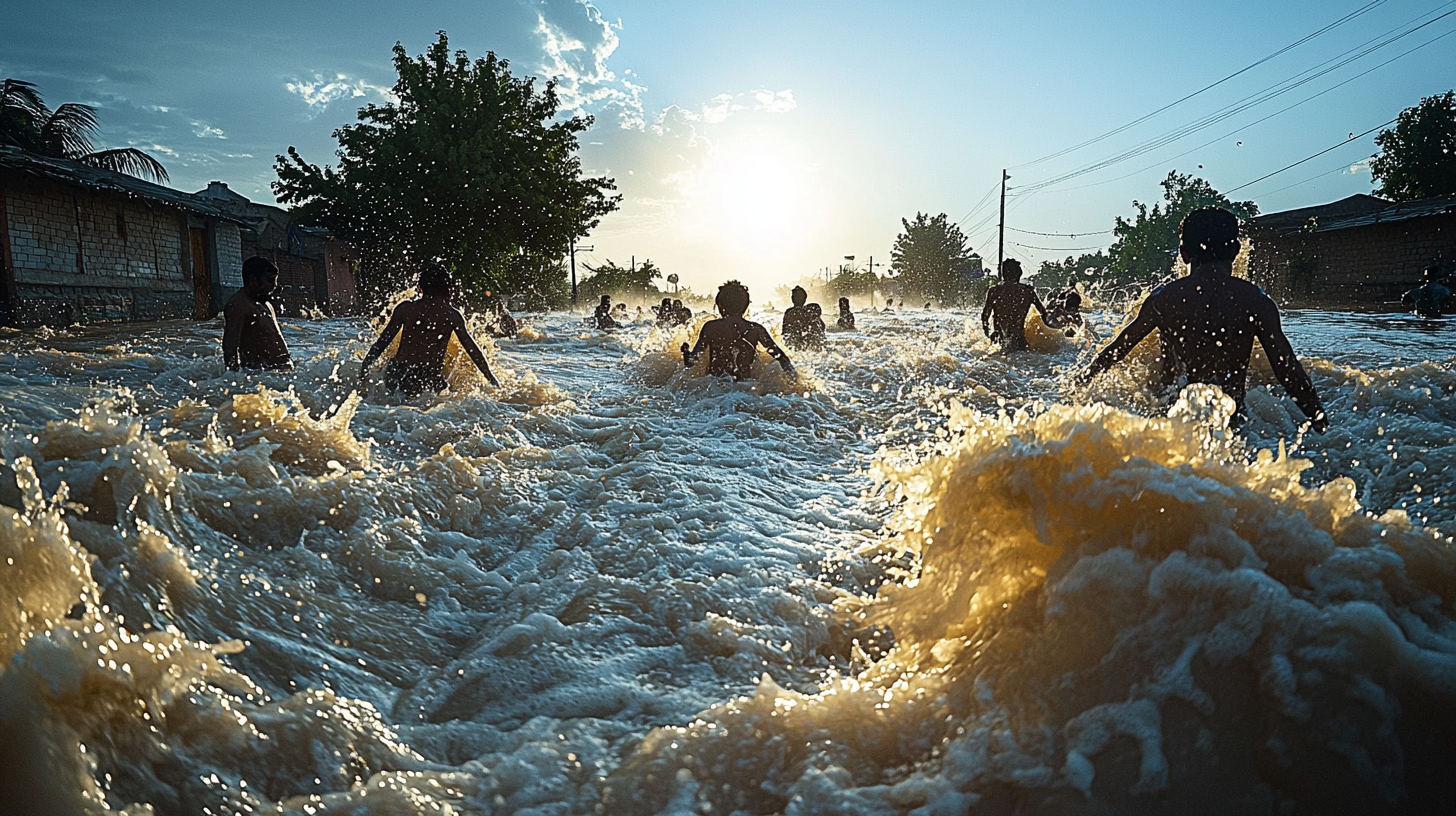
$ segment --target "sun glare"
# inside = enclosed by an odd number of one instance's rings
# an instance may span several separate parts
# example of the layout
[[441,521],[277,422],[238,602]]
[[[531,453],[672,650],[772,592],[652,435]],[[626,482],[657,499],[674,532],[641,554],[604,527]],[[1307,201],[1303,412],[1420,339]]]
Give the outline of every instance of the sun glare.
[[816,214],[810,200],[810,168],[783,144],[765,140],[747,140],[723,145],[686,186],[685,194],[696,203],[700,218],[699,229],[715,241],[761,253],[781,253],[791,250],[806,238]]

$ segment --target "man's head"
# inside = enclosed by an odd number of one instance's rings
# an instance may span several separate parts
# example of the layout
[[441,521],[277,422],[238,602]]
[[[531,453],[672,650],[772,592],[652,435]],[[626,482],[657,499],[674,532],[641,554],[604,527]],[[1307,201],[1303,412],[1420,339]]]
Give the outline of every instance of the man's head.
[[421,271],[418,280],[418,288],[423,296],[434,298],[438,297],[449,298],[452,292],[452,281],[450,273],[441,263],[427,263]]
[[1441,264],[1437,263],[1433,263],[1426,266],[1423,271],[1423,279],[1427,282],[1433,282],[1439,280],[1444,277]]
[[838,301],[839,308],[842,313],[850,311],[850,300],[846,297],[840,297]]
[[1189,212],[1184,218],[1180,226],[1180,255],[1193,268],[1212,264],[1231,266],[1240,249],[1238,218],[1222,207],[1202,207]]
[[600,298],[600,306],[611,306],[611,301],[609,295],[602,295]]
[[1002,261],[1000,269],[1000,276],[1003,281],[1008,282],[1015,282],[1019,281],[1023,273],[1022,267],[1019,261],[1013,258],[1007,258]]
[[736,280],[731,280],[720,286],[715,301],[720,311],[725,315],[742,316],[747,310],[750,300],[748,288]]
[[1071,310],[1079,309],[1082,303],[1082,296],[1074,290],[1067,292],[1063,300],[1066,309]]
[[672,302],[672,307],[680,309],[683,305],[681,299],[674,299]]
[[256,300],[266,300],[276,292],[279,273],[278,267],[269,260],[260,256],[253,256],[244,261],[242,271],[245,291]]
[[802,286],[795,286],[791,292],[791,299],[794,306],[799,307],[803,306],[807,300],[807,292]]

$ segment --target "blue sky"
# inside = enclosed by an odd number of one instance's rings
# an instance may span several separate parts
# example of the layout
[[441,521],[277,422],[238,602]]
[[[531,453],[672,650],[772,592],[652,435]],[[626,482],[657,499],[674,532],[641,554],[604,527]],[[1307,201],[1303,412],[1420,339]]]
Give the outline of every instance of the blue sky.
[[[292,145],[314,162],[332,161],[334,128],[352,121],[359,105],[383,100],[394,80],[389,51],[396,41],[419,54],[441,29],[473,57],[493,49],[519,73],[558,77],[569,108],[598,117],[581,145],[586,168],[615,178],[625,201],[588,240],[587,262],[648,258],[702,291],[730,276],[771,287],[841,262],[845,254],[886,263],[902,217],[946,212],[965,227],[977,252],[995,258],[994,189],[1002,166],[1010,171],[1008,253],[1030,263],[1107,245],[1114,217],[1161,196],[1158,183],[1171,168],[1201,176],[1225,192],[1343,141],[1337,150],[1233,194],[1271,211],[1322,203],[1372,189],[1361,160],[1374,152],[1373,137],[1347,138],[1387,121],[1422,97],[1456,87],[1456,13],[1456,3],[1412,0],[1193,3],[1177,2],[739,2],[717,5],[639,0],[489,0],[485,2],[121,3],[7,0],[0,35],[0,75],[36,81],[50,104],[80,100],[97,105],[107,146],[136,145],[161,158],[179,189],[196,190],[217,179],[258,200],[271,201],[272,157]],[[1330,72],[1146,153],[1038,190],[1037,184],[1123,154],[1326,67]],[[1352,13],[1354,18],[1119,134],[1056,158],[1036,161],[1130,123],[1260,60]]]

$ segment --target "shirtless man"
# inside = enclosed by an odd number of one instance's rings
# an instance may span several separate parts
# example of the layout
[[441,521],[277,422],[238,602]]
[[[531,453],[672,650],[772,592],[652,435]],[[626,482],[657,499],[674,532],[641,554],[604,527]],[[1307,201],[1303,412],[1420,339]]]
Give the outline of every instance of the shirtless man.
[[609,295],[602,295],[599,304],[595,309],[593,318],[595,327],[602,330],[618,328],[619,325],[611,315],[612,307],[611,301]]
[[233,371],[240,369],[292,370],[293,366],[290,354],[281,332],[274,309],[269,301],[278,288],[279,271],[273,262],[255,255],[243,263],[244,286],[230,298],[225,307],[225,326],[222,344],[226,368]]
[[1452,297],[1451,290],[1440,281],[1444,278],[1440,264],[1430,264],[1423,271],[1423,285],[1407,292],[1403,295],[1402,302],[1413,307],[1414,313],[1423,317],[1438,318],[1443,315]]
[[[1022,268],[1019,260],[1007,258],[1002,262],[1000,271],[1001,283],[991,287],[987,293],[982,316],[983,331],[987,337],[999,343],[1005,351],[1020,351],[1028,348],[1025,332],[1026,318],[1031,308],[1035,307],[1042,322],[1050,326],[1047,316],[1047,309],[1031,286],[1019,282],[1022,274]],[[994,317],[994,333],[990,325]]]
[[449,303],[452,286],[449,272],[440,264],[429,264],[419,276],[420,297],[397,305],[381,335],[365,356],[359,375],[359,386],[362,391],[366,386],[369,367],[389,346],[397,334],[403,333],[398,349],[385,370],[384,381],[389,390],[399,390],[410,400],[424,391],[439,392],[447,387],[443,369],[450,338],[453,333],[483,376],[495,387],[500,384],[490,370],[486,359],[471,335],[462,314]]
[[818,350],[823,348],[825,340],[825,328],[820,313],[816,313],[812,307],[818,304],[806,305],[807,293],[805,289],[796,285],[791,292],[793,306],[784,312],[781,333],[786,345],[797,350]]
[[1232,276],[1232,264],[1240,249],[1238,219],[1223,208],[1205,207],[1190,212],[1181,223],[1180,255],[1190,267],[1190,274],[1157,288],[1141,305],[1137,315],[1074,381],[1083,386],[1124,357],[1153,330],[1158,330],[1163,353],[1163,381],[1171,386],[1180,365],[1185,367],[1189,383],[1215,384],[1234,400],[1242,416],[1247,385],[1247,368],[1254,341],[1257,337],[1279,381],[1318,432],[1324,433],[1329,424],[1316,391],[1281,328],[1278,307],[1257,285]]
[[855,330],[855,316],[851,310],[849,299],[846,297],[840,297],[838,302],[839,312],[837,323],[837,327],[842,330]]
[[768,331],[762,325],[744,318],[750,302],[748,289],[736,280],[731,280],[720,286],[715,302],[722,317],[704,324],[695,347],[690,352],[687,343],[681,345],[685,367],[691,368],[706,350],[708,357],[708,372],[715,376],[732,376],[736,381],[751,378],[758,345],[762,345],[788,374],[797,377],[797,373],[785,352],[776,345]]

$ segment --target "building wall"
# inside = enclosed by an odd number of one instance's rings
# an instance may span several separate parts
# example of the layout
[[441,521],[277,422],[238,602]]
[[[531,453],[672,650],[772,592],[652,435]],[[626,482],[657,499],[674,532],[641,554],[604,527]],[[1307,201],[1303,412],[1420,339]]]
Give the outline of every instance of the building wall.
[[326,241],[324,260],[327,272],[328,313],[335,316],[354,314],[357,295],[353,263],[353,254],[348,244],[336,239]]
[[1282,305],[1318,308],[1397,309],[1401,294],[1420,283],[1423,269],[1433,261],[1456,262],[1456,212],[1325,232],[1301,232],[1289,235],[1253,232],[1253,248],[1249,267],[1251,277]]
[[178,210],[121,194],[12,176],[3,183],[9,243],[16,292],[15,321],[22,325],[86,323],[190,317],[194,307],[184,217]]

